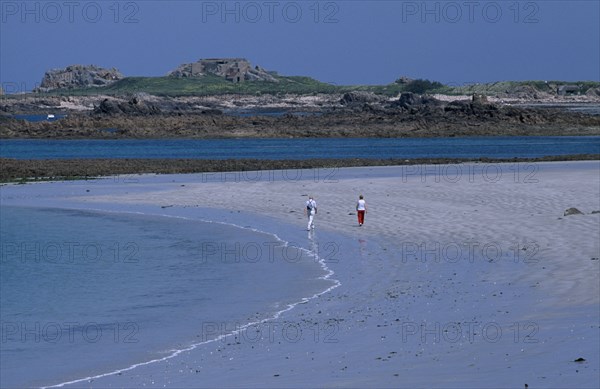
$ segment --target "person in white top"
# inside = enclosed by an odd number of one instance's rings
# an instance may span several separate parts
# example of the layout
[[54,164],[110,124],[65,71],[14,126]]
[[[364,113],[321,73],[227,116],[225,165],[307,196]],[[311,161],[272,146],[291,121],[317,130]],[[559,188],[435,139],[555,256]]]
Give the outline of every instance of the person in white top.
[[314,200],[312,196],[309,196],[309,198],[307,202],[304,210],[304,214],[308,216],[308,221],[307,230],[310,231],[310,230],[315,228],[314,223],[314,217],[317,213],[317,204],[315,200]]
[[357,203],[356,208],[358,219],[359,226],[362,226],[364,223],[364,218],[367,211],[367,206],[365,201],[363,195],[360,195]]

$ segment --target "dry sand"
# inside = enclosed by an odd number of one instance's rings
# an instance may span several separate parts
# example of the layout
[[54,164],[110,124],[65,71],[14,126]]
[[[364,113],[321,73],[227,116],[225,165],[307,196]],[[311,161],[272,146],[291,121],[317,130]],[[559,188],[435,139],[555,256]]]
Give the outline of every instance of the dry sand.
[[[25,204],[134,211],[216,220],[276,233],[283,239],[317,252],[340,285],[266,323],[183,353],[170,359],[101,378],[79,382],[74,386],[117,387],[465,387],[596,388],[600,386],[600,213],[591,213],[600,210],[600,161],[512,164],[476,164],[275,171],[156,176],[129,176],[95,181],[1,187],[2,205]],[[303,207],[309,193],[315,196],[319,209],[314,232],[307,232]],[[359,194],[364,194],[368,207],[365,226],[358,228],[354,207]],[[199,337],[205,339],[226,334],[229,329],[206,331],[199,323]],[[564,211],[573,206],[584,212],[580,215],[563,216]]]

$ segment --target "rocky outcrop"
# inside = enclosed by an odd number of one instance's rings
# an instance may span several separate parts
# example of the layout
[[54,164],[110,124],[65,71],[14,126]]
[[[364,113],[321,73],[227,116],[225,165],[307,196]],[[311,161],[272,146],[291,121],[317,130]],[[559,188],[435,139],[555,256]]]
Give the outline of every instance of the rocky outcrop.
[[42,80],[40,87],[35,90],[38,92],[45,92],[57,89],[71,89],[93,87],[99,87],[108,85],[125,77],[116,68],[108,69],[92,65],[87,66],[81,65],[73,65],[62,69],[54,69],[46,72]]
[[123,102],[113,99],[104,98],[99,106],[95,107],[93,112],[97,114],[120,115],[118,114],[135,115],[153,115],[160,114],[161,112],[160,108],[156,105],[150,102],[145,101],[138,96],[134,96],[128,102]]
[[347,106],[359,104],[370,103],[376,103],[380,102],[384,100],[384,98],[371,92],[357,91],[348,92],[343,94],[342,98],[340,100],[340,104]]
[[399,98],[391,103],[391,108],[418,109],[428,107],[430,108],[441,107],[445,104],[442,101],[438,100],[431,96],[427,95],[418,95],[411,92],[406,92],[400,94]]
[[582,215],[584,213],[582,212],[576,208],[573,207],[566,210],[565,209],[564,216],[578,215]]
[[485,104],[489,103],[486,95],[478,94],[473,94],[472,97],[472,102],[476,104]]
[[[248,137],[273,138],[290,137],[436,137],[471,136],[600,136],[600,116],[572,110],[560,106],[536,107],[500,104],[480,98],[450,101],[438,99],[431,96],[405,93],[392,100],[387,97],[360,93],[312,96],[276,95],[247,96],[237,95],[172,97],[168,96],[155,96],[144,93],[122,96],[70,96],[34,95],[17,99],[0,99],[0,114],[6,114],[0,126],[0,138],[203,138]],[[37,122],[13,119],[13,115],[27,113],[66,114],[61,120]]]
[[193,63],[183,64],[168,74],[169,77],[186,78],[202,77],[208,74],[216,75],[234,83],[240,83],[246,81],[257,81],[280,82],[270,73],[258,66],[252,67],[248,60],[241,58],[217,58],[215,59],[202,59]]
[[587,90],[586,95],[589,96],[600,96],[600,87],[598,88],[591,88]]

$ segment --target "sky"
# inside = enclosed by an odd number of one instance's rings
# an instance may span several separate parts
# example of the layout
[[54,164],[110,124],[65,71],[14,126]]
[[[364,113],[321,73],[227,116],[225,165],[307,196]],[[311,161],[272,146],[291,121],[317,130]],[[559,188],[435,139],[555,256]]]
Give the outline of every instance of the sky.
[[244,57],[255,65],[287,75],[302,75],[338,85],[388,84],[403,76],[433,80],[452,85],[509,80],[583,80],[600,81],[600,0],[482,1],[470,0],[448,1],[190,1],[165,0],[137,1],[100,0],[12,1],[0,0],[0,82],[6,92],[28,91],[38,86],[46,70],[76,64],[89,64],[118,69],[127,76],[163,76],[181,64],[214,57]]

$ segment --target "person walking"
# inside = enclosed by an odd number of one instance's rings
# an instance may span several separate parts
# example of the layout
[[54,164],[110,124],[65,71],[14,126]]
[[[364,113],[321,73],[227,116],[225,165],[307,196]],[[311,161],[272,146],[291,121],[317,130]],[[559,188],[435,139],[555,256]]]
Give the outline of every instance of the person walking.
[[307,230],[310,231],[310,230],[315,228],[314,223],[314,217],[317,213],[317,204],[315,200],[314,200],[312,196],[309,196],[309,198],[307,202],[305,207],[304,212],[308,217],[308,221]]
[[365,215],[367,212],[367,206],[363,195],[360,195],[357,203],[356,208],[358,219],[359,226],[362,226],[364,223],[364,219]]

